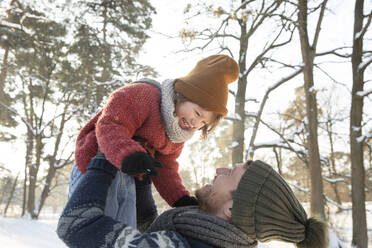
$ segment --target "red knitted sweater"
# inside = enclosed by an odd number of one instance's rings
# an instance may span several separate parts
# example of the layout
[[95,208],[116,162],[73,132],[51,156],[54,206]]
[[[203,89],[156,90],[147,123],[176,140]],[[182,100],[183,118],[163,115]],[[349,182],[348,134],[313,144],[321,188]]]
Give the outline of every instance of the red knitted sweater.
[[[127,156],[135,152],[148,152],[162,164],[163,168],[157,168],[158,175],[151,178],[157,190],[166,202],[172,207],[174,202],[183,196],[190,194],[184,186],[178,172],[178,164],[176,160],[179,156],[183,148],[184,143],[174,143],[169,140],[164,128],[160,110],[160,103],[161,99],[159,89],[152,85],[144,83],[136,83],[122,87],[113,92],[104,108],[84,126],[77,137],[75,155],[75,160],[80,172],[85,173],[91,158],[94,157],[98,150],[97,142],[108,160],[115,166],[120,169],[123,159]],[[130,138],[134,136],[139,136],[147,140],[140,144]]]

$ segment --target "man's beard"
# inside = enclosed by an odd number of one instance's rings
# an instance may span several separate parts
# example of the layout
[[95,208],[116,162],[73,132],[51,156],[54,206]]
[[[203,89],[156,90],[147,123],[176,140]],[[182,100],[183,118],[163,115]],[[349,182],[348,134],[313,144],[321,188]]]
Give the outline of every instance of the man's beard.
[[214,198],[215,193],[212,189],[212,187],[208,187],[210,188],[203,188],[196,190],[195,195],[198,200],[198,203],[200,210],[204,211],[211,214],[216,214],[218,210],[218,201],[217,203],[215,196]]

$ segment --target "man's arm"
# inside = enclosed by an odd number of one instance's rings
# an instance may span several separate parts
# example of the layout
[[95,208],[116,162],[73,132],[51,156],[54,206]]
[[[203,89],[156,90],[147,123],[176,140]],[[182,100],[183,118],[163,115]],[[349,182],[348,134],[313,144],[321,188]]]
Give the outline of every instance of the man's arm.
[[[110,240],[105,240],[105,236],[111,233],[116,237],[113,227],[116,226],[122,230],[126,225],[118,223],[109,217],[104,215],[104,209],[106,196],[110,185],[118,170],[112,166],[107,160],[94,158],[90,162],[87,173],[84,176],[69,200],[59,220],[57,231],[59,237],[70,247],[98,247],[102,245],[113,246],[113,243],[107,244]],[[114,237],[112,241],[116,239]]]
[[59,220],[57,231],[58,236],[70,247],[82,248],[87,247],[146,247],[145,245],[151,244],[151,247],[164,247],[168,244],[175,245],[173,247],[186,247],[184,240],[180,235],[174,232],[164,231],[146,234],[142,234],[137,230],[125,224],[114,220],[110,217],[104,215],[105,201],[109,187],[118,170],[105,159],[93,158],[90,163],[87,172],[84,176],[69,200]]

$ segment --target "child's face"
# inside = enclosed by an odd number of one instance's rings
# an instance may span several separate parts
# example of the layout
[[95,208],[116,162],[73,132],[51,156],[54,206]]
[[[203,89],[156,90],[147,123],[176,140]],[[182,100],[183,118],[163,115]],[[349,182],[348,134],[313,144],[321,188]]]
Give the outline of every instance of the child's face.
[[214,113],[206,110],[194,103],[189,101],[187,101],[177,104],[175,112],[176,112],[176,115],[179,119],[179,126],[183,129],[190,130],[197,130],[213,122],[214,117]]

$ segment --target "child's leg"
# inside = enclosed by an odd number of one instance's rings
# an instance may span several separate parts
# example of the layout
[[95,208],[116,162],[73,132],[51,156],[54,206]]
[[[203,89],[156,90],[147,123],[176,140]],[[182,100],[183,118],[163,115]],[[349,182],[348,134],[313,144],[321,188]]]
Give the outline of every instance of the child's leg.
[[143,233],[158,215],[157,208],[155,202],[153,198],[151,187],[152,183],[150,178],[148,176],[144,176],[142,181],[135,179],[136,193],[137,203],[136,201],[137,217],[137,229]]
[[[105,215],[112,217],[114,219],[136,228],[136,202],[135,187],[134,178],[130,176],[121,172],[118,172],[110,187],[109,188],[106,200]],[[69,198],[76,188],[82,179],[83,175],[78,169],[76,165],[74,165],[71,172],[69,183],[69,187],[68,198]]]
[[74,191],[79,183],[83,175],[78,169],[78,168],[75,164],[72,168],[71,174],[70,175],[68,191],[68,198],[69,200],[71,196]]
[[133,177],[121,172],[118,172],[109,189],[106,201],[105,214],[111,217],[116,220],[136,228],[136,202],[135,183]]

